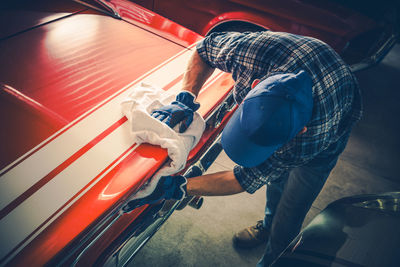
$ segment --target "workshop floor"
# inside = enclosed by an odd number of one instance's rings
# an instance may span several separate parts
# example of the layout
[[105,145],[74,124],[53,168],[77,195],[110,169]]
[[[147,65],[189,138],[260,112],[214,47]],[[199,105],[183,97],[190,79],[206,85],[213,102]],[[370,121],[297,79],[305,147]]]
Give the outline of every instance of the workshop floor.
[[[363,93],[365,113],[362,120],[354,129],[348,144],[319,196],[314,203],[305,220],[305,225],[329,203],[342,197],[366,193],[377,193],[400,190],[400,141],[399,137],[400,125],[400,45],[396,45],[382,63],[370,69],[356,73]],[[254,224],[258,220],[262,219],[265,202],[265,186],[254,194],[242,193],[237,195],[225,197],[206,197],[202,209],[198,210],[190,208],[175,212],[138,254],[129,266],[186,266],[255,266],[264,251],[264,246],[249,250],[235,250],[232,245],[232,235],[237,231]],[[208,171],[213,172],[231,169],[234,165],[223,152]]]

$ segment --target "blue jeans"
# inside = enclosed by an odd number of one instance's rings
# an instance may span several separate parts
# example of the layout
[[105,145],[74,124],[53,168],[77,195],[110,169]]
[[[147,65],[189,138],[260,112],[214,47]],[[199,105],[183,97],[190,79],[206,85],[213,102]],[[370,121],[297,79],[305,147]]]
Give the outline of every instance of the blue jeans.
[[350,134],[342,136],[336,143],[331,145],[314,159],[310,162],[303,166],[292,169],[274,181],[270,182],[266,185],[266,201],[265,216],[263,225],[270,233],[265,252],[263,256],[257,265],[258,267],[270,265],[299,233],[304,219],[312,204],[321,190],[334,166],[335,166],[339,156],[345,148]]

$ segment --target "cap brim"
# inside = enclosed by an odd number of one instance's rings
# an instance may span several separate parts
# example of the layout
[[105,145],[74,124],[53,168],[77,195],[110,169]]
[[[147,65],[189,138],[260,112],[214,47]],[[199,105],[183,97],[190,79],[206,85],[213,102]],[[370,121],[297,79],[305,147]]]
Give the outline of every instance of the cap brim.
[[281,145],[271,146],[261,146],[256,144],[252,142],[249,138],[242,130],[240,123],[240,118],[241,110],[243,105],[240,105],[231,118],[225,127],[222,134],[221,141],[224,150],[230,159],[239,165],[246,167],[254,167],[260,164],[269,158]]

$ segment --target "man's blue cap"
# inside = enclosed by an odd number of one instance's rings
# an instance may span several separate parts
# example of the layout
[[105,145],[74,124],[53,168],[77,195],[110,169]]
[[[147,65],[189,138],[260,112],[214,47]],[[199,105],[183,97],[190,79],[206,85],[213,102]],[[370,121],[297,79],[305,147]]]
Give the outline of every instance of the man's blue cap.
[[245,167],[253,167],[258,165],[266,160],[278,149],[295,137],[311,119],[313,105],[312,90],[312,81],[310,77],[306,72],[302,70],[296,74],[291,73],[283,74],[276,74],[265,79],[255,86],[247,95],[223,130],[221,143],[228,156],[236,163]]

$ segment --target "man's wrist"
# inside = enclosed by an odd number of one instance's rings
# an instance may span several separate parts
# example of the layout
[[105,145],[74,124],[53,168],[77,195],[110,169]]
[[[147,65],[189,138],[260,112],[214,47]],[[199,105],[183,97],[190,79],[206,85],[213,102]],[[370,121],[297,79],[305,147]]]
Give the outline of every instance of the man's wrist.
[[193,99],[196,99],[197,97],[197,95],[191,91],[184,89],[186,90],[181,90],[180,93],[184,92],[187,93],[188,93],[193,96]]
[[180,176],[174,176],[174,178],[176,182],[176,189],[173,195],[173,198],[179,200],[180,200],[187,196],[187,180],[184,176],[178,175]]
[[[200,105],[200,104],[195,101],[196,97],[194,94],[188,91],[181,91],[176,97],[176,101],[183,104],[184,105],[191,109],[193,112],[199,109]],[[175,103],[174,101],[173,103]]]

